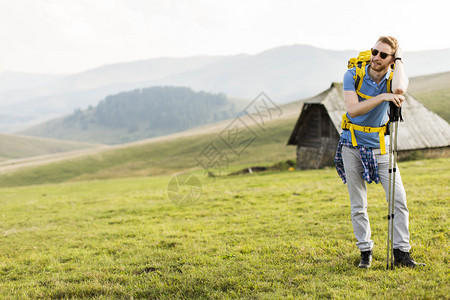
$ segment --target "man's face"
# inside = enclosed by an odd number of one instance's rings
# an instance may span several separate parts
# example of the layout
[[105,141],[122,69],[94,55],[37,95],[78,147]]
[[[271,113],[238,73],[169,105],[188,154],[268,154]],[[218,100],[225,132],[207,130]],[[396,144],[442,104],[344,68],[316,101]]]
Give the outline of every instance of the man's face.
[[[370,66],[373,70],[378,71],[383,71],[388,69],[389,67],[393,62],[394,56],[393,49],[387,44],[381,42],[377,42],[373,48],[374,50],[378,50],[378,52],[376,56],[375,57],[372,53],[371,57],[371,61]],[[381,58],[380,53],[383,52],[389,54],[393,54],[388,56],[385,59]]]

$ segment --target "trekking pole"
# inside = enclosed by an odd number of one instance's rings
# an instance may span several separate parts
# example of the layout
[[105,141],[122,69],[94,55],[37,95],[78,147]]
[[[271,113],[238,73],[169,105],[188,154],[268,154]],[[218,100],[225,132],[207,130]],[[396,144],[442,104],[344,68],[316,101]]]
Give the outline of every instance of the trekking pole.
[[[389,205],[388,224],[387,263],[387,269],[389,269],[389,257],[390,255],[391,271],[394,267],[393,242],[394,222],[395,197],[396,175],[397,157],[398,143],[397,145],[398,129],[398,122],[399,120],[403,121],[401,114],[401,107],[397,107],[394,103],[390,102],[390,111],[389,115],[390,119],[389,125],[390,131],[389,161],[389,184],[388,207]],[[392,138],[394,138],[394,142],[392,145]]]
[[390,246],[390,242],[391,222],[391,213],[392,215],[391,206],[391,202],[392,172],[392,137],[393,133],[391,120],[388,125],[389,127],[389,174],[388,181],[389,179],[388,188],[388,215],[387,217],[388,221],[387,242],[387,247],[386,266],[386,270],[390,270],[389,269],[390,254],[392,253]]
[[394,136],[393,154],[392,173],[392,187],[391,204],[390,202],[391,208],[390,207],[391,213],[391,218],[390,222],[391,222],[390,234],[391,246],[390,244],[391,256],[391,260],[390,264],[391,268],[392,271],[394,267],[393,246],[393,238],[394,228],[395,206],[396,175],[397,153],[397,139],[398,121],[396,121],[392,124],[394,125],[393,131],[394,130],[393,136]]

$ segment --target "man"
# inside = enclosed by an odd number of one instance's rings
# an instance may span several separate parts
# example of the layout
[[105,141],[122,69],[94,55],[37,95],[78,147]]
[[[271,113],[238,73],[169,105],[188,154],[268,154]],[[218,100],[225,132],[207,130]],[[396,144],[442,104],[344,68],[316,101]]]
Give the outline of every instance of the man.
[[[351,203],[351,214],[354,233],[357,240],[356,244],[361,252],[360,268],[369,268],[372,260],[372,250],[374,243],[371,239],[371,232],[367,209],[367,191],[365,182],[381,182],[388,198],[389,178],[389,154],[384,153],[390,140],[380,133],[359,131],[353,130],[343,130],[336,155],[336,167],[343,180],[347,184]],[[365,74],[359,91],[355,86],[355,68],[349,69],[344,76],[344,96],[348,119],[349,123],[369,127],[383,128],[389,118],[388,116],[389,102],[393,102],[397,107],[401,107],[408,84],[408,80],[405,75],[402,58],[402,51],[395,38],[387,36],[381,36],[371,50],[370,62],[365,68]],[[394,254],[394,264],[414,267],[419,264],[412,259],[409,253],[410,249],[408,223],[409,213],[406,202],[406,196],[399,171],[397,170],[395,181],[394,236],[393,242]],[[391,67],[395,63],[395,70],[389,83]],[[389,84],[393,92],[387,91]]]

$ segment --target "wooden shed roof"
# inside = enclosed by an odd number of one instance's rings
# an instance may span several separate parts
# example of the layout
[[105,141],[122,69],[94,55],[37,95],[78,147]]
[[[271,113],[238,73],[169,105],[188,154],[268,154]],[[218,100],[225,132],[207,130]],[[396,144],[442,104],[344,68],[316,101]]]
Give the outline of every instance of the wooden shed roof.
[[[409,150],[433,148],[446,147],[450,146],[450,126],[446,121],[436,114],[428,109],[411,95],[407,93],[405,96],[406,100],[402,107],[402,114],[405,122],[399,122],[398,139],[398,150]],[[303,105],[323,105],[325,108],[334,126],[340,135],[342,130],[341,125],[342,115],[346,112],[343,94],[343,87],[342,83],[332,83],[331,87],[320,94],[305,101]],[[298,145],[297,133],[302,123],[301,114],[289,139],[288,145]]]

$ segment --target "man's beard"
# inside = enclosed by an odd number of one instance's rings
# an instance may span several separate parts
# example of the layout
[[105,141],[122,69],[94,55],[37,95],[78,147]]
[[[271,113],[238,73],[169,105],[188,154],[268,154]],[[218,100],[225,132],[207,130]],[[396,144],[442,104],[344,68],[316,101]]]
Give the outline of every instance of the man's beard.
[[380,72],[384,70],[387,70],[389,66],[389,64],[385,64],[372,61],[371,62],[370,67],[375,71]]

